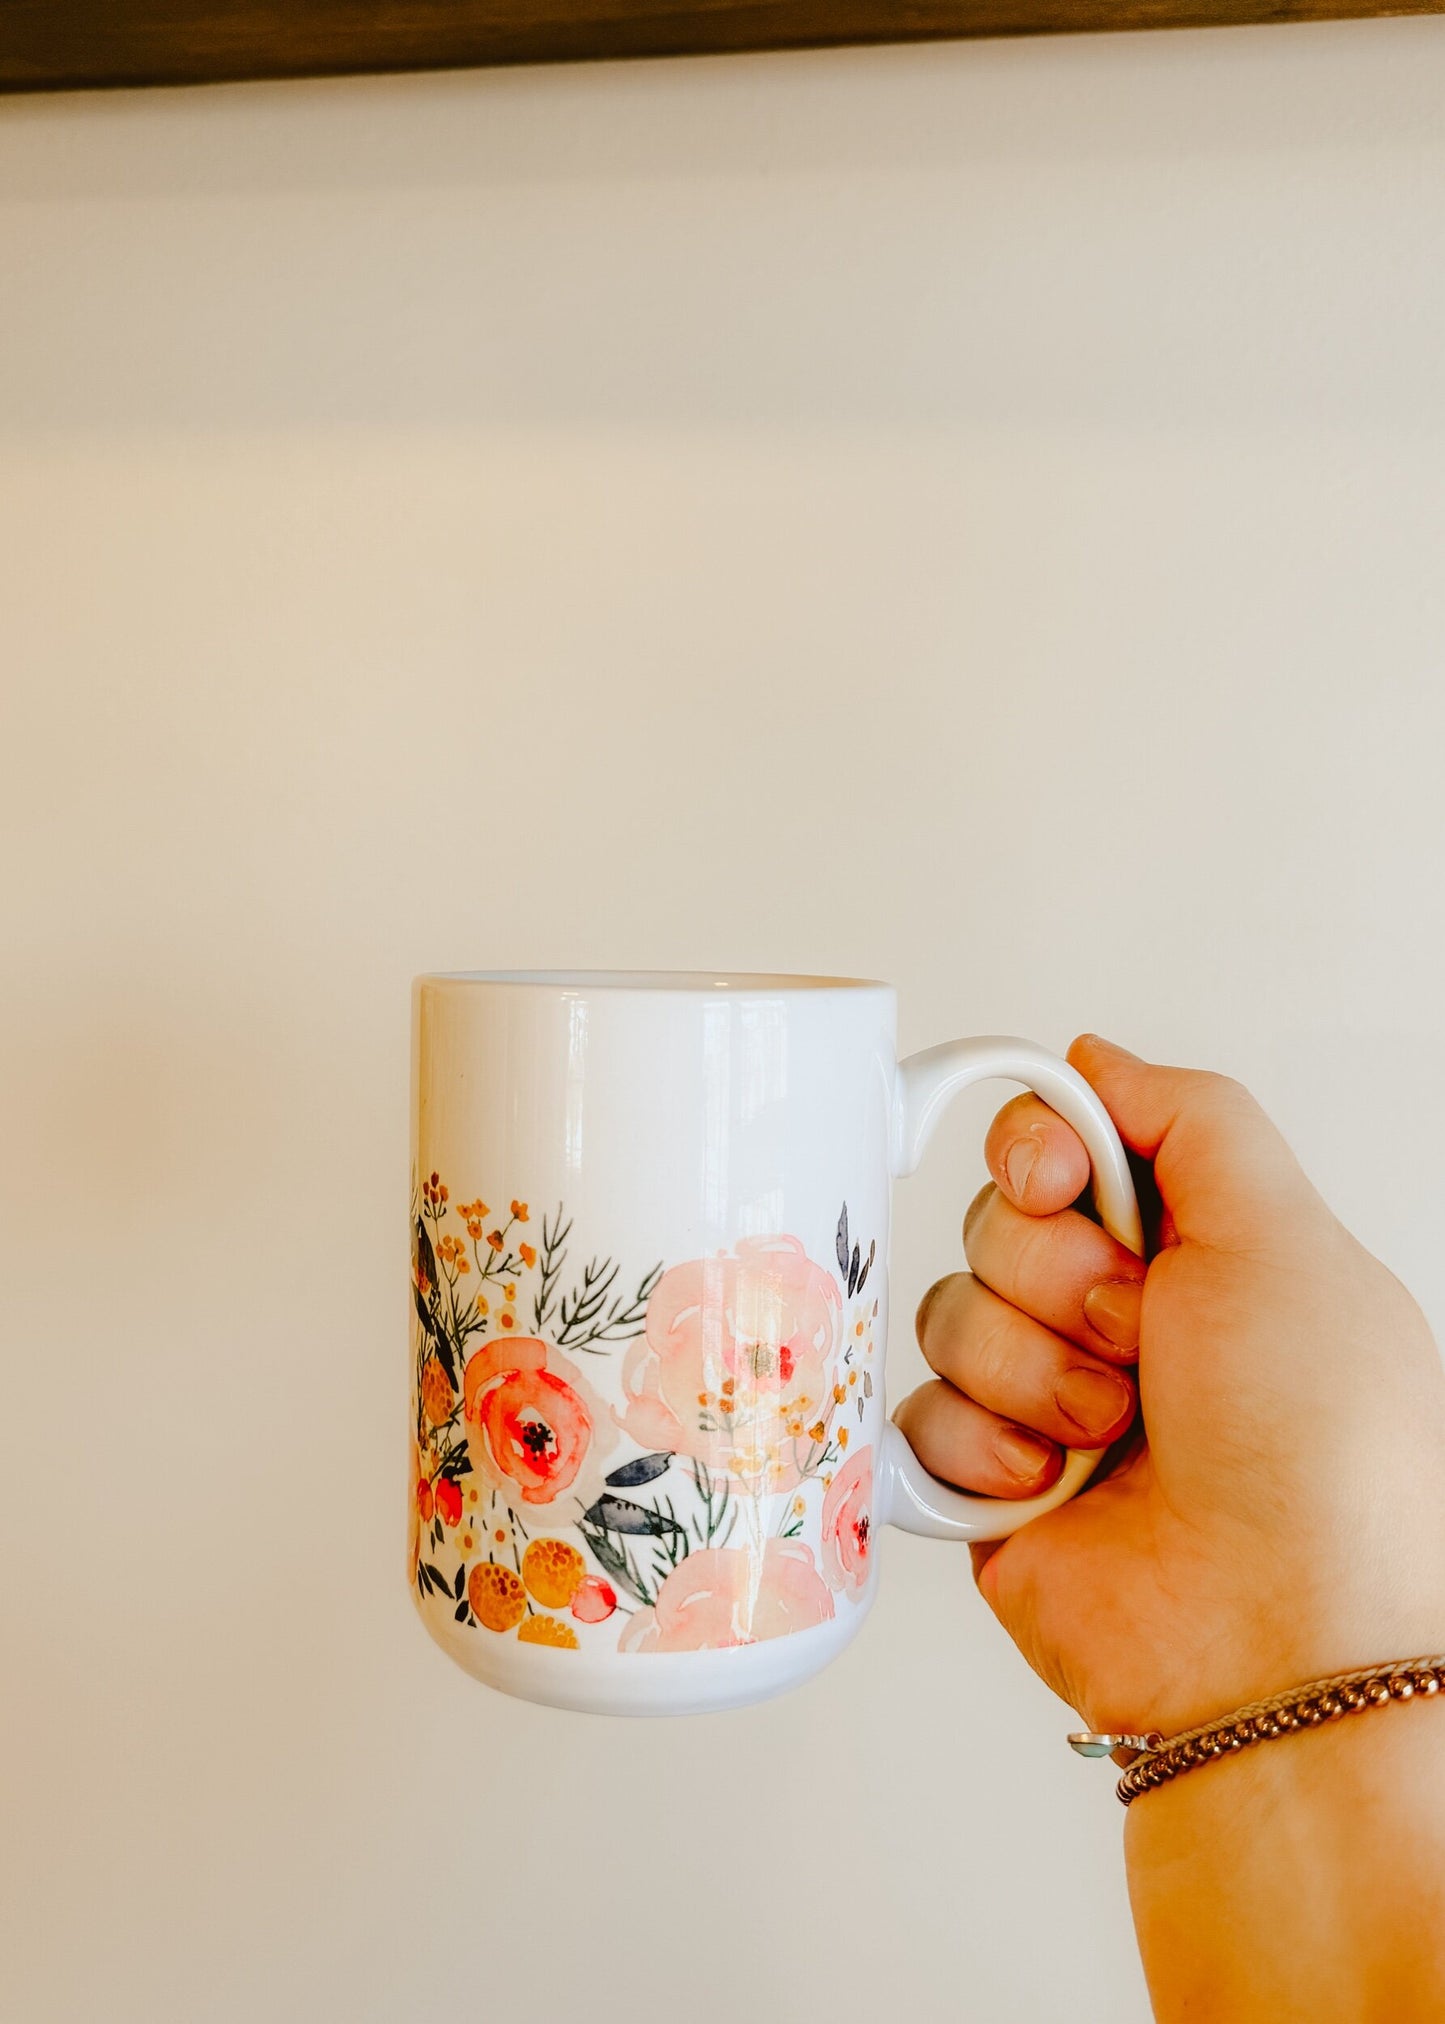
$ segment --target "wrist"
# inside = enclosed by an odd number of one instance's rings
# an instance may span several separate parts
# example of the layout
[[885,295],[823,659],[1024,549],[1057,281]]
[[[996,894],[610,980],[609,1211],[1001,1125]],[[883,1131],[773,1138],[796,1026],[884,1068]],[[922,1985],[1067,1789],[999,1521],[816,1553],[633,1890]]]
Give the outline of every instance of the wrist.
[[1128,1810],[1124,1842],[1131,1900],[1156,2013],[1162,2021],[1204,2015],[1282,2024],[1297,2017],[1318,2024],[1370,2015],[1412,2019],[1445,2014],[1445,1963],[1436,1957],[1435,1936],[1445,1925],[1445,1696],[1435,1696],[1288,1735],[1198,1769],[1144,1795]]

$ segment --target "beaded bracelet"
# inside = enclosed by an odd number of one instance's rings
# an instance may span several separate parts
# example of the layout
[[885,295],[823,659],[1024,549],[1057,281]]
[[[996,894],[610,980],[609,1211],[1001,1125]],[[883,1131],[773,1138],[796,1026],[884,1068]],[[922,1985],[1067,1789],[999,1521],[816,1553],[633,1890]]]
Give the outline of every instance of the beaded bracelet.
[[1194,1768],[1279,1736],[1318,1726],[1371,1707],[1440,1693],[1445,1686],[1445,1657],[1435,1656],[1388,1663],[1318,1680],[1267,1700],[1251,1703],[1226,1716],[1166,1740],[1161,1734],[1115,1735],[1075,1732],[1068,1740],[1081,1755],[1101,1756],[1122,1748],[1138,1752],[1116,1787],[1117,1796],[1126,1807],[1138,1796]]

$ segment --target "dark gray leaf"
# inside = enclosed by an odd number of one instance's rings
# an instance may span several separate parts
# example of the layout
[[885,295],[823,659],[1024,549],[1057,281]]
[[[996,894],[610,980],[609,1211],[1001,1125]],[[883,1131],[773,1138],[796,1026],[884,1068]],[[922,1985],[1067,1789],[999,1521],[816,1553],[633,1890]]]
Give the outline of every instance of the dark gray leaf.
[[858,1279],[856,1291],[861,1293],[874,1263],[876,1255],[876,1239],[870,1243],[870,1249],[867,1259],[863,1264],[861,1272]]
[[584,1514],[585,1520],[604,1530],[621,1534],[661,1537],[666,1534],[683,1532],[684,1527],[674,1519],[660,1512],[604,1493]]
[[465,1623],[470,1612],[470,1606],[466,1601],[462,1601],[454,1612],[454,1620],[460,1623]]
[[605,1479],[607,1485],[620,1488],[639,1487],[654,1480],[665,1472],[672,1459],[671,1453],[658,1452],[646,1455],[619,1467],[608,1474]]
[[429,1236],[422,1221],[419,1217],[415,1225],[415,1256],[418,1281],[424,1281],[429,1291],[435,1292],[439,1283],[435,1257]]
[[837,1227],[836,1240],[836,1252],[838,1259],[840,1272],[846,1277],[848,1271],[850,1254],[849,1247],[848,1222],[846,1202],[844,1202]]
[[856,1243],[852,1249],[851,1260],[848,1272],[848,1291],[851,1297],[857,1287],[860,1264],[860,1248]]
[[464,1563],[458,1567],[453,1586],[453,1594],[460,1599],[463,1595],[465,1587],[466,1569]]

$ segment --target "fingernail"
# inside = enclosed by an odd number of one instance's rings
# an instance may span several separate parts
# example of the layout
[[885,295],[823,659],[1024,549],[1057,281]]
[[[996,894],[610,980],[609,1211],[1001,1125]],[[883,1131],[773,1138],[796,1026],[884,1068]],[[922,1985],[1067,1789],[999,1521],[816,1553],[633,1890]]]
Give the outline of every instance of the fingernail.
[[1004,1160],[1005,1171],[1011,1192],[1017,1201],[1022,1202],[1028,1179],[1037,1161],[1041,1149],[1037,1140],[1030,1138],[1018,1139],[1009,1149]]
[[1106,1372],[1079,1367],[1066,1371],[1055,1386],[1054,1396],[1059,1408],[1085,1435],[1101,1439],[1121,1420],[1131,1404],[1131,1395],[1124,1381]]
[[999,1458],[1011,1475],[1021,1481],[1034,1481],[1041,1473],[1052,1455],[1052,1444],[1044,1438],[1009,1424],[1000,1429],[995,1436],[995,1448]]
[[1083,1307],[1085,1316],[1094,1329],[1116,1347],[1133,1350],[1138,1348],[1140,1336],[1142,1297],[1142,1284],[1133,1280],[1118,1279],[1105,1281],[1091,1287],[1084,1296]]

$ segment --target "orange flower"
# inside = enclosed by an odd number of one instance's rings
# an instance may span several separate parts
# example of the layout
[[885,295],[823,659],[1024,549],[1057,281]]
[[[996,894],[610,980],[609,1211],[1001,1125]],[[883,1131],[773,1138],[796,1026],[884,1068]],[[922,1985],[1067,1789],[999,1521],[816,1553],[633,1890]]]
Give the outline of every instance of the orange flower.
[[468,1579],[467,1594],[473,1613],[484,1627],[499,1633],[509,1630],[521,1621],[527,1608],[524,1588],[520,1576],[488,1560],[474,1567]]
[[514,1326],[514,1317],[512,1313],[508,1311],[504,1311],[500,1317],[500,1325],[504,1328],[509,1329]]
[[846,1398],[846,1389],[840,1385],[835,1385],[833,1389],[833,1398],[834,1402],[840,1404],[845,1402]]
[[826,1436],[826,1428],[824,1422],[818,1421],[809,1430],[809,1438],[815,1442],[822,1442]]
[[548,1345],[536,1338],[492,1343],[469,1358],[464,1377],[465,1407],[473,1462],[496,1489],[518,1487],[526,1504],[546,1504],[571,1486],[594,1439],[593,1417],[575,1386],[585,1382],[562,1357],[556,1360],[567,1376],[548,1366]]
[[501,1230],[494,1230],[487,1235],[487,1243],[493,1251],[500,1251],[504,1245]]
[[837,1437],[838,1444],[841,1449],[846,1449],[849,1441],[849,1432],[846,1426],[840,1426],[837,1432]]
[[523,1555],[522,1574],[525,1585],[536,1600],[552,1608],[562,1608],[570,1603],[586,1572],[583,1555],[574,1547],[563,1540],[540,1538],[530,1542]]
[[579,1649],[579,1640],[573,1627],[557,1618],[544,1615],[532,1615],[523,1622],[518,1632],[518,1640],[545,1646],[574,1650]]
[[537,1258],[537,1253],[535,1248],[524,1242],[519,1245],[519,1254],[524,1265],[528,1268],[535,1266]]
[[423,1524],[430,1522],[433,1511],[433,1494],[431,1486],[424,1476],[418,1478],[415,1489],[416,1508]]
[[469,1238],[474,1242],[479,1241],[483,1233],[483,1225],[480,1218],[468,1217],[465,1225]]
[[527,1203],[513,1199],[510,1205],[512,1217],[516,1220],[524,1223],[529,1220],[529,1212]]
[[511,1301],[515,1300],[517,1289],[515,1282],[506,1282],[504,1285],[504,1297],[507,1301]]

